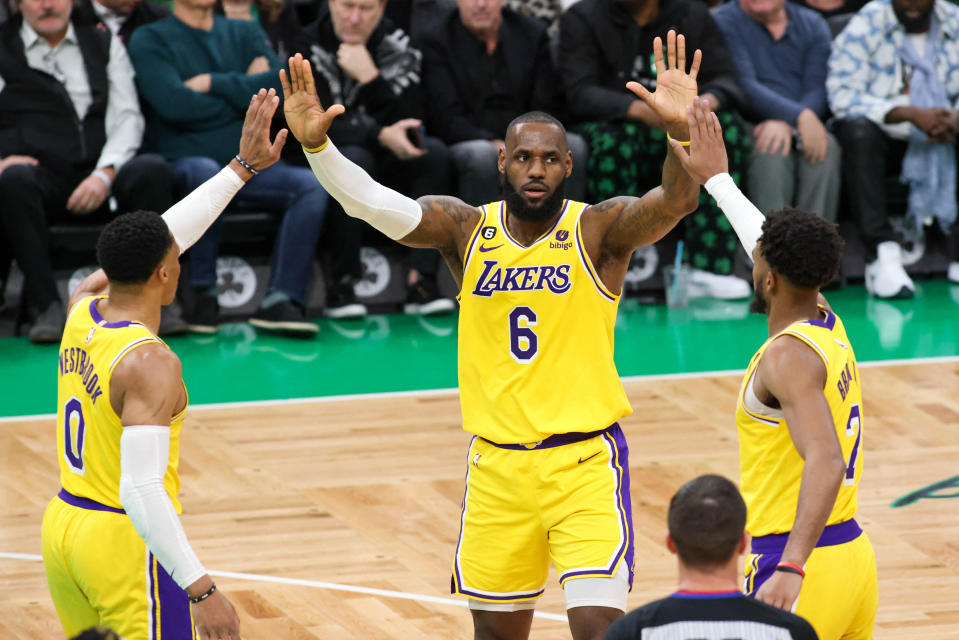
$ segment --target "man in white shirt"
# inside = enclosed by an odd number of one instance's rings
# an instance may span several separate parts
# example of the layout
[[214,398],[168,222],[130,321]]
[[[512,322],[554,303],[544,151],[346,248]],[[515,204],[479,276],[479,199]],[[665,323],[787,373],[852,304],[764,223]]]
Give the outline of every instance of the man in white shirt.
[[160,5],[147,0],[80,0],[75,5],[73,11],[73,20],[75,24],[102,24],[126,46],[134,30],[140,26],[151,23],[164,17],[169,14],[168,9]]
[[158,156],[135,156],[143,136],[144,124],[133,79],[135,73],[120,40],[101,28],[71,23],[71,0],[18,0],[19,14],[0,26],[0,223],[6,245],[26,277],[25,291],[39,313],[28,335],[33,342],[59,342],[65,317],[52,270],[48,238],[49,224],[82,217],[91,222],[102,222],[111,216],[109,201],[114,196],[119,212],[137,209],[162,209],[172,205],[173,184],[165,162]]

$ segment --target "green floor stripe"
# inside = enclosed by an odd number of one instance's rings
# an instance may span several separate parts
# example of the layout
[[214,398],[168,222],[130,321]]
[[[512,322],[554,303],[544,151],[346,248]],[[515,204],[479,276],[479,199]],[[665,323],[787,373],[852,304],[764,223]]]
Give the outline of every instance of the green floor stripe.
[[[456,315],[428,319],[386,314],[357,321],[319,321],[321,331],[314,340],[300,340],[264,335],[245,323],[225,324],[216,337],[185,336],[168,340],[181,358],[192,402],[202,404],[456,387]],[[742,369],[767,334],[765,318],[748,313],[748,301],[733,302],[694,300],[686,310],[668,310],[662,305],[642,305],[634,300],[624,300],[616,326],[616,358],[620,375],[627,376]],[[827,294],[831,304],[844,321],[860,361],[900,359],[959,355],[959,286],[942,281],[919,282],[916,299],[908,301],[879,301],[868,297],[860,286]],[[3,381],[3,416],[55,413],[57,347],[32,345],[24,338],[0,338],[0,377]]]

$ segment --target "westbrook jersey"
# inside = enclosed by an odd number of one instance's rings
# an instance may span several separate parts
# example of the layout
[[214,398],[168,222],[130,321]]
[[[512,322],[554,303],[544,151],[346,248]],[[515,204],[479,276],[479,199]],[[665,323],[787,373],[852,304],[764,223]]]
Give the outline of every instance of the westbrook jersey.
[[592,431],[605,428],[631,412],[613,360],[615,323],[619,298],[605,288],[585,251],[579,220],[588,205],[567,200],[555,225],[527,248],[513,238],[507,228],[504,201],[481,206],[482,219],[471,236],[464,259],[464,273],[460,299],[458,372],[464,430],[499,444],[532,444],[554,434]]
[[740,443],[741,489],[747,506],[748,515],[746,529],[753,537],[790,532],[794,523],[804,463],[795,448],[782,413],[759,402],[753,391],[753,378],[765,349],[779,336],[790,335],[803,341],[820,356],[826,366],[827,378],[824,391],[847,465],[846,475],[826,525],[831,525],[849,520],[855,516],[857,509],[857,490],[862,471],[862,418],[860,382],[854,352],[841,321],[835,313],[819,307],[826,319],[794,323],[765,342],[752,358],[740,391],[736,417]]
[[[166,345],[142,324],[128,321],[109,323],[100,314],[96,306],[103,297],[90,297],[82,300],[74,308],[67,319],[59,354],[57,444],[62,487],[75,496],[89,499],[114,508],[122,508],[119,493],[122,423],[110,403],[110,384],[112,371],[126,354],[143,345],[154,343]],[[170,453],[164,481],[165,488],[178,514],[182,510],[177,498],[179,483],[177,470],[180,432],[186,407],[171,420]]]

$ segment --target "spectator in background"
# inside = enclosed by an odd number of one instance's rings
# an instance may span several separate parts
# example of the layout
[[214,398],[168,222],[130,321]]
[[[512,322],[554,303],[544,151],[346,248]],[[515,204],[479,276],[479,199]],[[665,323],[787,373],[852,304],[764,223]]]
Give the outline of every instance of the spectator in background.
[[142,140],[144,125],[133,80],[133,69],[122,43],[108,32],[91,26],[71,23],[71,0],[19,0],[18,13],[0,28],[0,237],[25,274],[25,291],[39,313],[28,334],[31,342],[60,342],[66,314],[57,289],[49,254],[48,225],[55,222],[84,220],[103,223],[114,215],[108,204],[112,194],[121,212],[141,208],[155,209],[172,205],[172,186],[164,160],[157,156],[134,156]]
[[[323,105],[343,104],[347,111],[333,122],[329,133],[336,139],[340,152],[375,178],[411,197],[450,192],[451,168],[449,149],[438,139],[425,134],[422,125],[424,94],[421,82],[421,52],[411,46],[409,36],[384,16],[387,0],[329,0],[327,9],[321,9],[318,20],[306,29],[312,43],[311,53],[318,94]],[[327,222],[331,256],[330,285],[325,314],[334,318],[365,316],[366,308],[356,300],[354,286],[363,275],[359,255],[364,225],[362,221],[346,215],[338,203],[333,205]],[[413,266],[420,266],[417,281],[408,283],[412,303],[453,309],[452,301],[440,297],[435,280],[438,263],[432,255],[425,255]]]
[[841,16],[855,13],[866,4],[869,0],[789,0],[796,4],[810,9],[820,14],[823,18],[828,20],[836,16]]
[[[430,127],[451,147],[458,174],[458,197],[476,207],[501,198],[500,175],[496,161],[506,147],[501,137],[512,119],[528,111],[539,110],[561,118],[561,84],[552,61],[546,28],[541,22],[503,7],[503,0],[458,0],[458,7],[448,11],[421,43],[424,56],[424,75],[428,101]],[[584,141],[579,135],[567,135],[568,148],[573,152],[573,170],[567,189],[569,198],[579,201],[585,200],[585,163],[588,152]]]
[[679,574],[677,591],[670,596],[638,608],[613,623],[604,640],[639,640],[643,638],[772,638],[799,640],[817,640],[817,635],[810,623],[797,615],[747,597],[740,591],[738,562],[746,547],[746,505],[735,485],[723,476],[709,474],[697,477],[681,487],[671,499],[667,516],[668,526],[666,545],[670,552],[677,555]]
[[164,7],[147,0],[77,0],[74,9],[75,20],[79,23],[94,25],[102,24],[125,45],[129,45],[129,40],[134,30],[141,26],[154,22],[168,15],[169,11]]
[[[189,192],[217,173],[233,157],[250,97],[260,88],[277,88],[280,65],[263,30],[255,23],[214,16],[214,0],[176,0],[172,15],[135,31],[129,46],[147,115],[146,148],[162,154],[170,161],[179,190]],[[328,199],[308,168],[292,166],[282,160],[252,178],[235,202],[282,214],[274,250],[267,293],[251,320],[257,327],[303,336],[314,335],[319,327],[306,319],[304,303]],[[218,329],[218,316],[216,259],[222,232],[222,216],[191,249],[187,256],[194,303],[185,316],[193,331],[214,334]]]
[[[638,81],[652,92],[656,85],[652,40],[657,36],[665,39],[669,28],[685,34],[687,51],[702,50],[702,66],[697,77],[700,92],[720,118],[728,151],[730,173],[738,183],[748,160],[749,140],[734,110],[744,105],[745,98],[724,45],[723,36],[704,3],[693,0],[582,0],[568,9],[561,20],[559,61],[571,118],[580,125],[573,127],[585,137],[590,149],[587,192],[590,202],[600,201],[617,194],[639,194],[654,186],[659,178],[662,148],[667,142],[662,123],[652,110],[624,87],[627,81]],[[751,291],[747,282],[731,274],[738,245],[734,232],[712,199],[702,192],[698,211],[685,218],[686,249],[692,266],[690,295],[732,299],[749,297]]]
[[[293,4],[282,0],[219,0],[217,12],[230,19],[244,20],[258,22],[268,37],[272,48],[281,62],[298,52],[307,55],[309,44],[298,18]],[[297,148],[295,153],[301,153]]]
[[732,0],[714,13],[750,104],[746,112],[754,124],[753,145],[747,172],[747,191],[757,207],[764,212],[792,206],[815,213],[832,222],[836,221],[839,197],[841,152],[837,141],[826,129],[827,107],[825,81],[831,39],[828,26],[823,18],[810,10],[783,0]]
[[903,269],[901,247],[890,223],[885,190],[886,177],[897,174],[910,188],[906,223],[921,230],[925,216],[935,217],[944,233],[951,234],[952,252],[948,277],[959,283],[959,254],[956,250],[956,141],[959,130],[959,39],[959,7],[942,0],[874,0],[857,13],[834,42],[826,84],[829,104],[837,119],[833,129],[845,152],[842,167],[848,206],[859,227],[866,249],[865,285],[870,294],[882,298],[909,298],[914,296],[915,285]]

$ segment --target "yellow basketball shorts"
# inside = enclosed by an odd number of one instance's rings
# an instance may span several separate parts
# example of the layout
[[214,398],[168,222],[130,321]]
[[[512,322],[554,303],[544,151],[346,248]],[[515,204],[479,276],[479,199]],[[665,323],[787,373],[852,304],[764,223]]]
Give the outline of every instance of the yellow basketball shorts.
[[[796,613],[811,622],[820,640],[867,640],[872,638],[878,603],[877,570],[874,550],[868,537],[853,519],[826,527],[804,568],[806,574],[795,609]],[[752,553],[747,558],[745,573],[745,592],[754,597],[759,588],[773,573],[780,560],[788,533],[753,538]]]
[[618,423],[604,430],[590,433],[559,434],[532,445],[498,445],[476,436],[470,443],[460,533],[454,559],[451,592],[486,602],[518,602],[534,600],[543,593],[552,560],[561,583],[573,578],[613,577],[622,559],[625,563],[632,584],[633,542],[627,444]]
[[195,640],[189,601],[185,591],[176,584],[149,551],[123,511],[62,491],[48,504],[42,523],[42,551],[49,589],[66,636],[70,637],[87,628],[98,625],[111,628],[127,640]]

